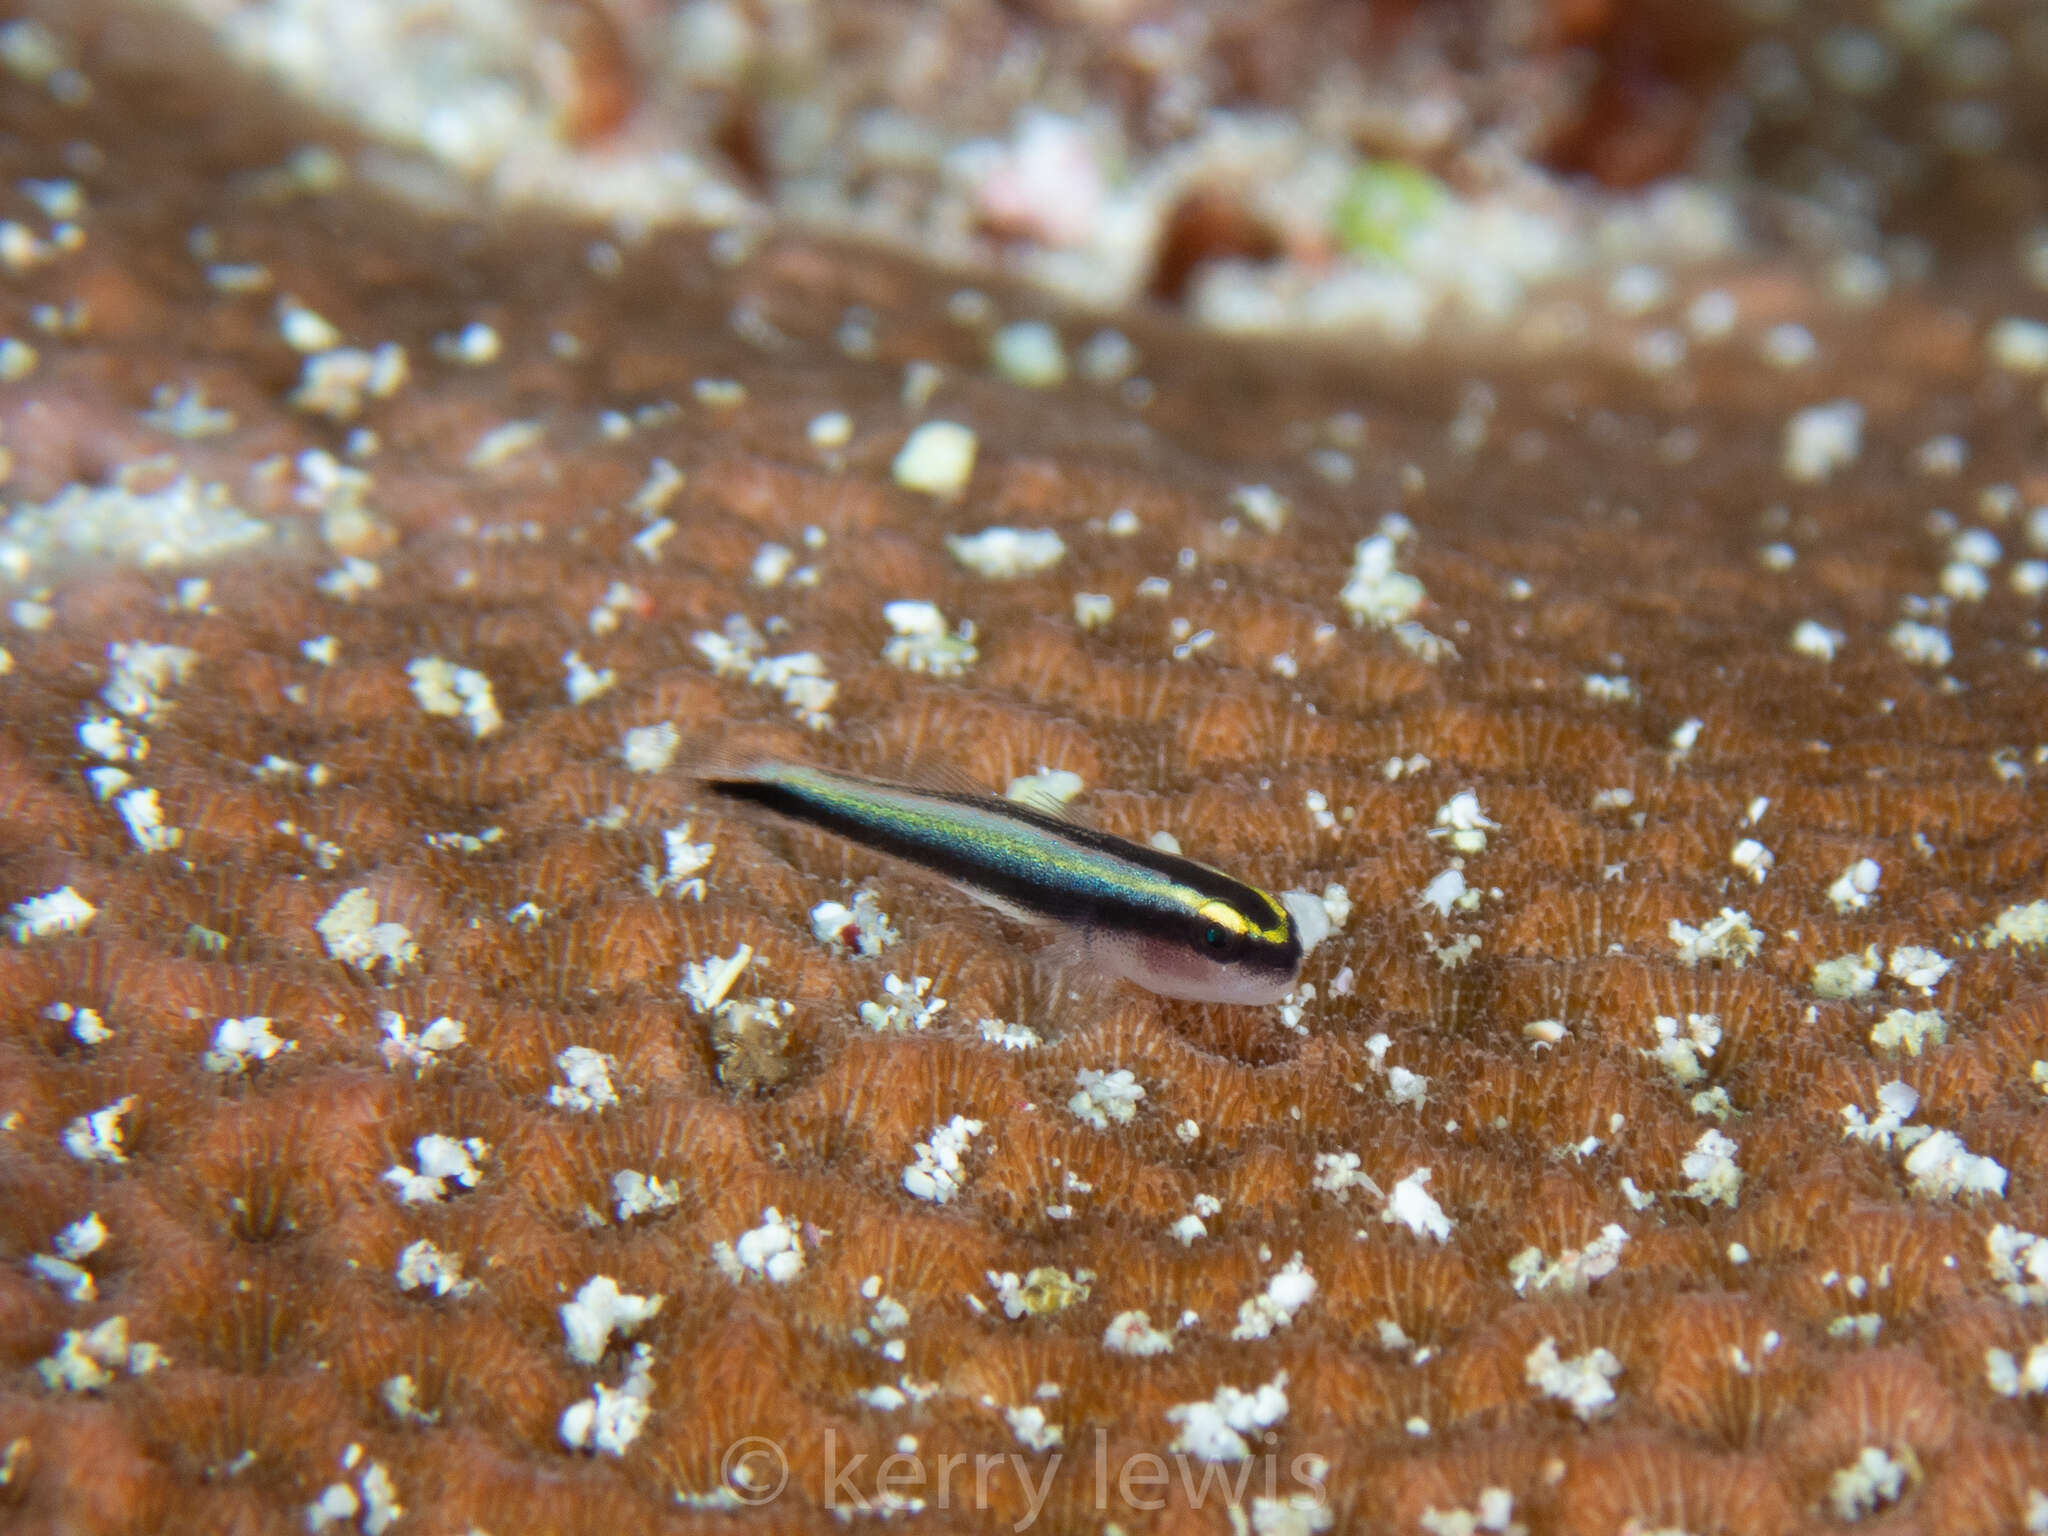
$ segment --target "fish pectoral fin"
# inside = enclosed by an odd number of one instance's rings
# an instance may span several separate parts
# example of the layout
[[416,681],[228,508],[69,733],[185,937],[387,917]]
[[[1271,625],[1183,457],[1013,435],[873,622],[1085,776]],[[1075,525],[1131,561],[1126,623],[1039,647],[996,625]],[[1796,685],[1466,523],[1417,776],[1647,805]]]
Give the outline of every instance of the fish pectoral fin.
[[1058,1017],[1077,1006],[1094,1012],[1118,985],[1118,978],[1103,969],[1098,958],[1092,954],[1087,934],[1082,930],[1064,926],[1055,929],[1052,939],[1032,954],[1035,979],[1043,989],[1048,1014]]
[[1045,928],[1049,921],[1042,915],[1017,906],[1005,899],[965,881],[957,880],[947,882],[981,906],[1017,923],[1033,929]]

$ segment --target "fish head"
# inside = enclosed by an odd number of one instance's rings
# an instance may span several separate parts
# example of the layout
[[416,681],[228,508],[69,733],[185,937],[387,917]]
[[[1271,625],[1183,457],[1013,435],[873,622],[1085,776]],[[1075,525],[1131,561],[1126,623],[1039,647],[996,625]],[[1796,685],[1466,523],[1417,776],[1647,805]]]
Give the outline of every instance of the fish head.
[[1191,1001],[1248,1005],[1275,1003],[1297,987],[1304,951],[1292,914],[1278,901],[1262,891],[1250,890],[1250,899],[1204,896],[1177,917],[1153,928],[1122,934],[1114,967],[1129,979],[1161,995]]

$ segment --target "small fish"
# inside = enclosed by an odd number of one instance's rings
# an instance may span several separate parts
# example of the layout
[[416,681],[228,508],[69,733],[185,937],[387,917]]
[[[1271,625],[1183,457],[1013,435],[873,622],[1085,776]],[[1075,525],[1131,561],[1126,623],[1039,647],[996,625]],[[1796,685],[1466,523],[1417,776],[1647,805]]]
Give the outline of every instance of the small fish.
[[698,777],[715,794],[836,833],[948,879],[981,901],[1020,919],[1063,929],[1062,944],[1085,965],[1169,997],[1204,1002],[1259,1004],[1276,1002],[1296,987],[1306,947],[1293,913],[1279,898],[1201,863],[1123,839],[1000,797],[874,781],[801,764],[768,761],[703,769]]

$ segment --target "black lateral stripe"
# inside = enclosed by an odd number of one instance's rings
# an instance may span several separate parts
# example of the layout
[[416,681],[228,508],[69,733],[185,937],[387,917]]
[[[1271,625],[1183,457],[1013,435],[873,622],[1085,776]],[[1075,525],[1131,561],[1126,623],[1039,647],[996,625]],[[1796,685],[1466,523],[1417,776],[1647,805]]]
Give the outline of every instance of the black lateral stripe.
[[1164,917],[1187,917],[1202,899],[1219,899],[1250,915],[1275,910],[1266,894],[1200,863],[1059,818],[1006,799],[864,781],[808,768],[815,785],[770,777],[713,779],[707,786],[724,796],[837,834],[986,892],[1016,907],[1051,918],[1084,918],[1117,926],[1141,926]]

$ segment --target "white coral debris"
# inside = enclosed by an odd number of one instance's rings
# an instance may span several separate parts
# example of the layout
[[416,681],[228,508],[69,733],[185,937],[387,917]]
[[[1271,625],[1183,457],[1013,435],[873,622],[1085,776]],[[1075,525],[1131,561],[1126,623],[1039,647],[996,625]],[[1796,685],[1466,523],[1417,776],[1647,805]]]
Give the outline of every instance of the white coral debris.
[[17,943],[26,943],[31,939],[76,933],[88,926],[96,915],[94,906],[69,885],[43,895],[24,899],[10,907],[7,920],[10,932]]
[[1759,885],[1765,880],[1775,865],[1775,856],[1769,848],[1756,839],[1744,838],[1731,849],[1730,862]]
[[460,719],[474,738],[490,735],[503,725],[489,678],[475,669],[458,666],[439,656],[418,657],[408,663],[407,672],[415,698],[426,713]]
[[1993,1279],[2003,1287],[2006,1299],[2015,1305],[2048,1305],[2048,1238],[2001,1223],[1994,1226],[1986,1235],[1987,1260]]
[[871,890],[863,890],[857,893],[851,906],[835,901],[820,902],[809,913],[810,926],[818,941],[841,953],[851,952],[865,958],[874,958],[901,938]]
[[117,1314],[86,1330],[66,1330],[55,1353],[37,1362],[37,1371],[49,1390],[77,1393],[99,1391],[111,1385],[118,1372],[141,1375],[163,1367],[169,1361],[155,1344],[130,1340],[127,1318]]
[[1932,949],[1921,946],[1902,946],[1892,949],[1887,962],[1887,974],[1924,995],[1930,995],[1953,967],[1953,963]]
[[148,756],[149,740],[121,720],[111,716],[89,715],[77,728],[78,741],[89,752],[109,762],[139,762]]
[[1263,1291],[1240,1305],[1237,1323],[1231,1334],[1233,1340],[1241,1341],[1267,1338],[1278,1328],[1289,1327],[1295,1315],[1316,1295],[1317,1282],[1297,1251],[1282,1269],[1274,1274]]
[[651,864],[641,866],[640,882],[650,895],[659,896],[673,892],[679,899],[686,895],[701,901],[707,891],[702,871],[708,866],[716,848],[715,842],[692,842],[693,823],[687,822],[663,831],[665,867],[659,871]]
[[1111,1352],[1140,1357],[1169,1353],[1174,1347],[1171,1335],[1151,1325],[1149,1314],[1142,1310],[1131,1310],[1117,1314],[1104,1331],[1103,1347]]
[[1236,487],[1230,494],[1229,503],[1232,509],[1262,531],[1270,534],[1280,532],[1292,510],[1289,500],[1266,484],[1244,484]]
[[138,787],[127,790],[116,797],[114,804],[138,847],[147,852],[166,852],[183,844],[184,830],[166,824],[158,792],[154,787]]
[[1068,1108],[1077,1117],[1097,1130],[1106,1131],[1112,1122],[1121,1124],[1131,1122],[1146,1092],[1130,1069],[1117,1069],[1107,1073],[1094,1069],[1080,1069],[1075,1077],[1080,1089],[1069,1099]]
[[2018,947],[2034,947],[2048,945],[2048,898],[2006,908],[1986,929],[1982,941],[1986,947],[1995,948],[2008,944]]
[[75,1305],[86,1305],[97,1299],[96,1280],[81,1262],[103,1247],[108,1238],[107,1230],[95,1211],[58,1231],[52,1240],[53,1254],[32,1253],[27,1262],[29,1268],[58,1289]]
[[580,651],[562,651],[561,656],[561,669],[565,675],[561,684],[567,691],[571,705],[584,705],[618,685],[618,672],[612,668],[593,668]]
[[1487,845],[1487,831],[1499,831],[1500,826],[1483,812],[1475,792],[1463,789],[1439,807],[1435,814],[1435,825],[1429,837],[1447,839],[1454,850],[1463,855],[1475,855],[1484,851]]
[[1885,1014],[1871,1030],[1869,1038],[1873,1046],[1888,1053],[1904,1052],[1918,1058],[1930,1044],[1941,1044],[1947,1041],[1947,1022],[1938,1010],[1894,1008]]
[[[45,503],[21,502],[0,523],[9,548],[22,551],[22,558],[52,561],[67,555],[108,558],[149,569],[174,568],[212,560],[260,542],[272,532],[271,526],[237,506],[228,486],[183,474],[156,489],[141,489],[123,476],[110,485],[69,484]],[[223,411],[200,417],[189,413],[161,420],[185,426],[232,417]]]
[[1854,463],[1860,454],[1864,409],[1857,401],[1843,399],[1801,410],[1792,416],[1785,427],[1781,466],[1786,476],[1797,483],[1826,482],[1836,470]]
[[960,563],[986,579],[1012,579],[1036,574],[1054,566],[1062,559],[1067,549],[1058,533],[1050,529],[1021,529],[997,526],[967,536],[947,535],[946,546]]
[[343,1471],[357,1476],[353,1487],[345,1480],[330,1483],[307,1507],[307,1525],[316,1536],[331,1525],[355,1522],[360,1536],[382,1536],[405,1512],[398,1500],[396,1486],[384,1462],[365,1459],[362,1447],[351,1442],[340,1457]]
[[[754,585],[764,588],[773,588],[781,585],[795,566],[797,558],[796,552],[782,544],[769,541],[759,547],[750,565],[750,577]],[[806,572],[815,576],[815,568],[806,567]]]
[[[339,565],[315,580],[316,590],[339,601],[351,601],[381,584],[381,570],[375,563],[361,557],[352,555],[344,558]],[[320,664],[331,664],[331,660]]]
[[1540,1247],[1528,1246],[1508,1261],[1507,1269],[1516,1293],[1555,1291],[1561,1294],[1579,1294],[1617,1268],[1622,1250],[1630,1240],[1630,1233],[1617,1223],[1609,1223],[1582,1249],[1566,1248],[1556,1260],[1548,1260]]
[[713,1245],[712,1259],[723,1275],[737,1284],[751,1275],[785,1285],[802,1275],[806,1263],[803,1224],[793,1217],[785,1217],[772,1205],[761,1212],[761,1224],[730,1242],[721,1241]]
[[1878,861],[1865,857],[1852,862],[1828,889],[1828,897],[1837,912],[1842,914],[1862,910],[1870,905],[1878,888],[1882,872]]
[[977,1028],[984,1042],[1006,1050],[1025,1050],[1035,1048],[1043,1043],[1039,1033],[1026,1025],[1012,1023],[996,1018],[983,1018],[977,1022]]
[[1296,937],[1305,956],[1310,953],[1338,926],[1331,915],[1340,908],[1348,917],[1349,903],[1341,887],[1332,884],[1322,895],[1304,890],[1290,890],[1280,893],[1279,899],[1293,921]]
[[61,1135],[62,1144],[73,1157],[85,1162],[124,1163],[128,1159],[123,1144],[124,1135],[123,1118],[136,1104],[135,1095],[129,1095],[108,1106],[73,1120]]
[[1527,1536],[1528,1526],[1513,1519],[1514,1499],[1512,1492],[1505,1487],[1491,1486],[1481,1490],[1475,1508],[1454,1507],[1445,1511],[1427,1506],[1418,1518],[1418,1525],[1426,1536]]
[[1427,599],[1424,587],[1418,578],[1395,568],[1397,545],[1394,535],[1384,532],[1357,542],[1351,572],[1339,595],[1339,602],[1351,616],[1354,625],[1368,625],[1383,629],[1411,619]]
[[828,729],[833,723],[829,710],[837,695],[837,685],[826,673],[822,659],[808,651],[772,657],[761,656],[768,639],[743,615],[730,615],[721,631],[698,631],[692,638],[693,645],[719,676],[744,678],[750,685],[774,689],[799,720],[814,730]]
[[476,1289],[477,1281],[462,1277],[462,1262],[459,1256],[445,1252],[429,1239],[419,1239],[400,1252],[395,1272],[397,1289],[407,1292],[422,1288],[437,1297],[462,1297]]
[[1315,1171],[1312,1182],[1315,1188],[1334,1195],[1341,1201],[1348,1200],[1349,1192],[1356,1188],[1384,1201],[1385,1194],[1371,1177],[1362,1171],[1360,1155],[1354,1152],[1316,1154],[1314,1161]]
[[623,1292],[611,1276],[597,1275],[583,1283],[572,1301],[560,1304],[557,1310],[565,1333],[567,1350],[572,1360],[584,1365],[595,1365],[601,1360],[614,1333],[628,1338],[661,1310],[665,1299],[661,1294],[645,1296]]
[[891,476],[899,486],[945,500],[956,496],[964,489],[972,473],[979,441],[973,429],[951,421],[935,420],[922,423],[911,432],[892,462]]
[[857,1009],[862,1022],[877,1033],[904,1034],[922,1032],[949,1004],[944,997],[931,995],[933,983],[931,977],[917,976],[905,979],[892,972],[885,976],[883,983],[884,999],[863,1001]]
[[1789,643],[1795,652],[1823,662],[1832,662],[1846,638],[1845,634],[1809,617],[1800,621],[1793,629]]
[[378,1047],[387,1065],[394,1072],[402,1065],[411,1065],[418,1076],[466,1041],[466,1026],[460,1021],[445,1015],[437,1018],[416,1034],[412,1033],[405,1018],[394,1010],[387,1010],[380,1015],[379,1023],[385,1037]]
[[755,953],[751,945],[742,942],[731,956],[687,962],[677,990],[691,1003],[694,1012],[714,1011],[727,997],[751,961]]
[[943,613],[931,602],[900,600],[884,604],[883,615],[894,636],[883,645],[882,660],[904,670],[941,678],[959,676],[978,660],[975,623],[963,619],[949,634]]
[[1620,1360],[1606,1348],[1597,1348],[1569,1359],[1560,1358],[1554,1338],[1546,1336],[1525,1358],[1524,1380],[1544,1395],[1566,1404],[1581,1421],[1588,1421],[1610,1409],[1617,1397],[1612,1382],[1623,1372]]
[[1864,1446],[1854,1462],[1834,1472],[1830,1480],[1828,1502],[1836,1518],[1844,1523],[1858,1520],[1899,1499],[1907,1486],[1908,1468],[1881,1447]]
[[382,401],[396,394],[409,379],[409,361],[403,347],[387,341],[373,350],[337,345],[314,353],[304,359],[300,384],[289,400],[296,409],[347,422],[360,413],[366,397]]
[[547,1102],[556,1107],[579,1113],[596,1113],[620,1102],[611,1075],[617,1064],[611,1057],[587,1046],[569,1046],[556,1055],[555,1062],[566,1082],[550,1086]]
[[1285,1390],[1288,1373],[1280,1372],[1270,1381],[1248,1391],[1222,1384],[1209,1400],[1180,1404],[1166,1409],[1165,1418],[1179,1427],[1170,1449],[1207,1461],[1240,1460],[1251,1454],[1247,1436],[1270,1428],[1286,1417],[1289,1405]]
[[1737,1206],[1743,1175],[1735,1160],[1738,1144],[1717,1130],[1711,1129],[1703,1133],[1681,1162],[1682,1172],[1690,1181],[1683,1194],[1706,1205],[1724,1203],[1732,1208]]
[[97,1288],[94,1276],[78,1262],[58,1256],[34,1253],[26,1261],[29,1269],[54,1287],[74,1305],[87,1305],[97,1300]]
[[1044,1409],[1036,1405],[1005,1407],[1004,1412],[1007,1423],[1020,1444],[1035,1452],[1052,1451],[1064,1442],[1064,1430],[1058,1424],[1050,1422]]
[[642,774],[662,773],[672,764],[680,746],[680,735],[675,725],[666,720],[652,724],[630,728],[622,736],[619,755],[631,772]]
[[1882,971],[1881,956],[1874,945],[1861,955],[1848,954],[1814,964],[1812,975],[1812,984],[1818,996],[1831,999],[1848,999],[1873,990]]
[[1959,1136],[1949,1130],[1934,1130],[1909,1151],[1903,1165],[1915,1193],[1930,1199],[1981,1194],[2003,1196],[2009,1172],[1995,1160],[1969,1151]]
[[[829,711],[837,696],[838,684],[827,675],[823,660],[814,652],[805,651],[760,659],[752,664],[747,675],[750,684],[775,691],[798,720],[814,730],[828,729],[833,722]],[[970,661],[972,648],[968,647]]]
[[1427,1192],[1432,1170],[1422,1166],[1400,1180],[1387,1195],[1381,1218],[1383,1222],[1403,1224],[1418,1236],[1430,1236],[1440,1243],[1448,1242],[1453,1224],[1438,1201]]
[[1986,334],[1986,352],[1998,366],[2012,372],[2037,375],[2048,371],[2048,323],[2022,316],[2004,316],[1995,322]]
[[902,1185],[912,1196],[936,1203],[947,1203],[960,1192],[964,1181],[964,1158],[972,1139],[984,1129],[982,1121],[956,1115],[946,1123],[936,1126],[929,1140],[915,1145],[916,1160],[902,1173]]
[[419,952],[409,930],[399,922],[379,922],[379,905],[366,886],[350,889],[316,921],[315,927],[332,958],[367,972],[382,963],[393,973],[401,972],[417,961]]
[[1888,631],[1887,639],[1893,650],[1911,664],[1939,668],[1947,667],[1954,657],[1953,644],[1948,632],[1940,627],[1913,620],[1901,620]]
[[1452,908],[1464,900],[1468,893],[1466,878],[1460,869],[1452,868],[1442,872],[1432,879],[1416,897],[1416,906],[1436,911],[1440,919],[1448,919]]
[[255,1064],[269,1061],[280,1055],[297,1049],[297,1041],[281,1040],[272,1030],[270,1018],[261,1016],[223,1019],[215,1030],[210,1049],[202,1055],[201,1064],[204,1069],[217,1074],[232,1075],[246,1072]]
[[1724,961],[1738,968],[1760,951],[1763,937],[1747,912],[1724,907],[1718,915],[1696,928],[1673,918],[1668,925],[1668,935],[1677,949],[1677,957],[1682,965],[1695,966],[1705,961]]
[[674,1208],[680,1203],[681,1191],[677,1181],[664,1181],[659,1176],[628,1169],[614,1174],[611,1183],[615,1217],[622,1224],[637,1216],[657,1214]]
[[385,1171],[381,1180],[393,1187],[401,1204],[433,1204],[445,1199],[451,1183],[464,1189],[474,1188],[482,1176],[477,1162],[489,1154],[489,1146],[474,1136],[460,1141],[442,1134],[429,1134],[416,1139],[413,1152],[417,1170],[398,1163]]
[[1701,1062],[1713,1056],[1721,1042],[1723,1033],[1717,1014],[1688,1013],[1683,1024],[1675,1017],[1659,1015],[1652,1022],[1658,1044],[1642,1053],[1658,1062],[1679,1087],[1689,1086],[1701,1079],[1707,1071]]
[[1906,1123],[1919,1107],[1918,1091],[1902,1081],[1892,1080],[1876,1089],[1878,1112],[1868,1119],[1859,1105],[1844,1106],[1840,1111],[1845,1122],[1844,1137],[1888,1148],[1896,1145],[1901,1149],[1909,1148],[1930,1133],[1925,1126],[1908,1127]]
[[2031,1395],[2048,1395],[2048,1339],[2031,1347],[2022,1361],[2011,1352],[2001,1348],[1990,1348],[1985,1351],[1986,1382],[1989,1389],[2000,1396],[2015,1398]]
[[1058,1312],[1087,1299],[1092,1289],[1093,1272],[1082,1268],[1072,1274],[1055,1266],[1042,1266],[1029,1271],[1021,1277],[1014,1271],[985,1271],[985,1276],[1007,1318],[1016,1320]]
[[640,1435],[650,1415],[653,1386],[651,1349],[643,1343],[636,1344],[621,1385],[615,1389],[600,1383],[593,1384],[592,1395],[565,1408],[558,1422],[558,1435],[564,1445],[576,1450],[588,1450],[620,1458]]
[[1057,330],[1045,321],[1025,320],[1003,325],[990,337],[990,362],[995,371],[1010,383],[1029,388],[1053,388],[1064,382],[1067,376],[1067,362],[1063,343]]
[[[1329,930],[1340,930],[1344,928],[1352,911],[1352,902],[1347,890],[1341,883],[1331,882],[1325,886],[1319,896]],[[1283,893],[1283,903],[1289,905],[1290,911],[1294,911],[1294,905],[1286,899],[1298,893]],[[1309,945],[1304,932],[1303,942],[1306,950]],[[1300,913],[1296,913],[1297,921],[1301,921]]]
[[61,1229],[52,1240],[52,1245],[58,1255],[70,1262],[78,1262],[99,1251],[109,1239],[108,1230],[95,1211]]
[[137,642],[108,644],[110,675],[99,696],[117,713],[145,723],[159,719],[169,706],[165,694],[172,685],[183,682],[199,659],[196,651],[178,645]]
[[1004,798],[1053,815],[1063,815],[1066,807],[1085,788],[1085,782],[1079,774],[1066,770],[1053,769],[1042,766],[1036,773],[1014,777],[1005,788]]

